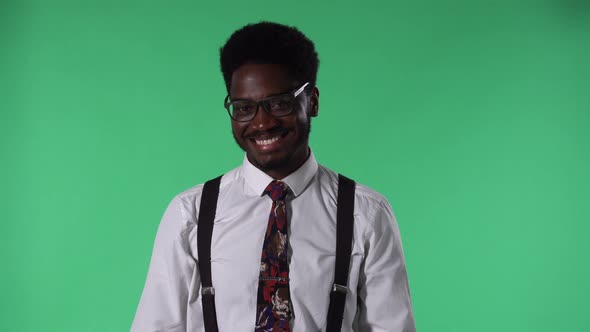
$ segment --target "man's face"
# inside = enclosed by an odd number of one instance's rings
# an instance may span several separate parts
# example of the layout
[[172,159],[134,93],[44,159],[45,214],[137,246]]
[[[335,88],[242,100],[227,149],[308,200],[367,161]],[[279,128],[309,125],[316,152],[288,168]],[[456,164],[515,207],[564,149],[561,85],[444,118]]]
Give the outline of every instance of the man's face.
[[[248,160],[255,166],[276,179],[281,179],[297,169],[307,158],[309,149],[308,142],[310,127],[310,117],[317,116],[319,92],[314,87],[310,96],[305,92],[298,96],[292,113],[281,117],[275,117],[264,110],[261,106],[257,113],[255,118],[248,122],[231,121],[233,135],[238,145],[246,152]],[[293,91],[305,83],[294,81],[284,66],[275,64],[245,64],[238,68],[232,75],[230,94],[231,100],[244,99],[258,101],[275,95]]]

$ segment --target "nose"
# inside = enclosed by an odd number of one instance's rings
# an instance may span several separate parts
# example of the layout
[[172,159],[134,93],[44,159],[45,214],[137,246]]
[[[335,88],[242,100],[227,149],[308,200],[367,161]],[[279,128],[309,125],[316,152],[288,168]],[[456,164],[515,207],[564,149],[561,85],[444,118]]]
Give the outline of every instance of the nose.
[[259,108],[255,117],[251,120],[250,125],[253,129],[260,131],[265,131],[277,126],[279,124],[279,120],[274,116],[267,112],[262,105],[259,105]]

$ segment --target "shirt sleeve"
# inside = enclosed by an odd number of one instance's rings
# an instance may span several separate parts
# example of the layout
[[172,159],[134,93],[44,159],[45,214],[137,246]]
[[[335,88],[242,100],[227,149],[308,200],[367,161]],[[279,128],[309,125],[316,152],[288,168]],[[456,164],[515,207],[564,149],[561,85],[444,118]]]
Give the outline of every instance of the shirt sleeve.
[[154,245],[147,277],[143,291],[130,332],[154,332],[158,331],[175,332],[187,332],[187,327],[186,317],[191,283],[195,282],[194,278],[197,273],[196,263],[189,251],[188,236],[194,225],[185,215],[182,200],[176,196],[169,205],[163,216],[158,229]]
[[381,201],[376,207],[365,234],[365,259],[360,271],[358,295],[358,330],[364,332],[382,331],[395,332],[416,332],[410,296],[406,269],[400,235],[396,220],[390,205],[387,201]]

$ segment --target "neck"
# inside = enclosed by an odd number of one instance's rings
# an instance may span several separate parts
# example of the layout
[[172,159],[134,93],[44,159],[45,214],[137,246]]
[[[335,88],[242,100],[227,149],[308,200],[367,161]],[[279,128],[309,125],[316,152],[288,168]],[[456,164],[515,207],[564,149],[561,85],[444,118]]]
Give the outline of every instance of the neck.
[[308,147],[307,153],[304,158],[295,162],[287,162],[284,166],[274,167],[270,167],[266,169],[258,166],[250,161],[250,162],[262,171],[271,177],[276,180],[281,180],[294,172],[302,166],[306,162],[310,155],[310,150]]

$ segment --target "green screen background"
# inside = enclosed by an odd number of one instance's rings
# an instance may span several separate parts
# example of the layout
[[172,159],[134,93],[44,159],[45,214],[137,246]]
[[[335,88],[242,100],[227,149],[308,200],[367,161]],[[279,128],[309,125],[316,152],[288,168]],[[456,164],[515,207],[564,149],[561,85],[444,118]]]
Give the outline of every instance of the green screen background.
[[318,84],[321,94],[320,116],[313,123],[311,145],[319,162],[385,194],[392,202],[402,234],[418,331],[590,331],[589,206],[590,188],[590,4],[586,1],[343,1],[339,2],[217,1],[212,4],[198,1],[0,1],[0,7],[0,202],[1,214],[0,331],[128,331],[142,290],[156,229],[164,209],[175,194],[240,165],[243,155],[231,138],[229,120],[222,106],[225,91],[218,65],[218,49],[234,29],[263,18],[297,26],[316,43],[321,60]]

